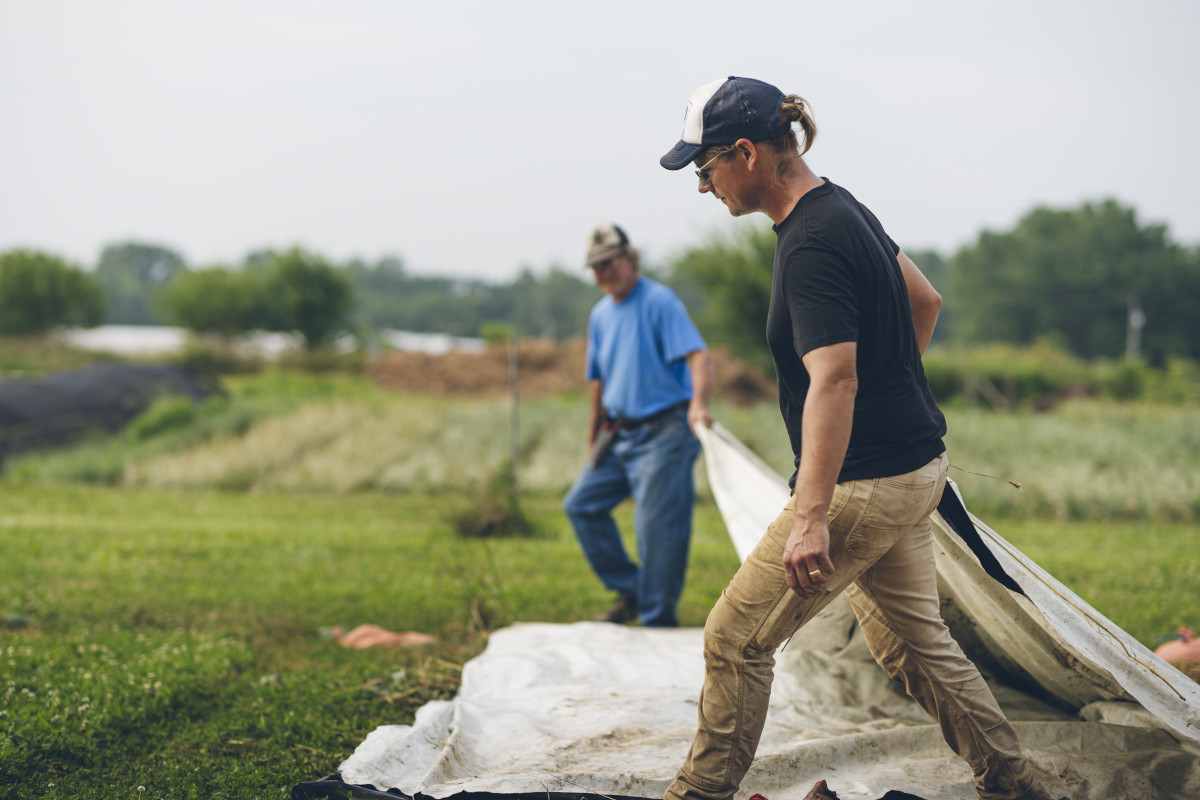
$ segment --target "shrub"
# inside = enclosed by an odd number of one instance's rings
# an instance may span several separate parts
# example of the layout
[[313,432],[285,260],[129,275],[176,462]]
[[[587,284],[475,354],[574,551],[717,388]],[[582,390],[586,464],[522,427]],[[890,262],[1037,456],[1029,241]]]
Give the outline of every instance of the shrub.
[[508,324],[501,322],[486,322],[481,326],[480,333],[481,337],[489,344],[504,343],[508,341],[513,335],[513,328]]
[[1176,403],[1193,402],[1200,397],[1200,366],[1182,359],[1170,359],[1164,369],[1157,370],[1140,361],[1085,361],[1074,357],[1047,341],[1028,347],[994,344],[967,349],[932,348],[923,359],[926,376],[935,397],[940,403],[956,400],[1003,409],[1021,407],[1046,409],[1070,397],[1104,397],[1128,401],[1151,400]]
[[522,509],[516,487],[516,479],[510,462],[506,462],[490,476],[486,490],[473,507],[458,514],[455,520],[455,527],[461,538],[518,537],[530,537],[540,533]]
[[152,438],[165,432],[185,427],[192,424],[198,418],[195,403],[190,398],[179,396],[167,396],[158,400],[134,420],[130,427],[130,433],[135,440],[144,440]]
[[40,334],[63,325],[88,327],[98,325],[104,318],[104,300],[100,286],[89,274],[57,257],[29,250],[14,250],[0,254],[0,333],[22,335]]
[[1200,363],[1182,358],[1169,358],[1163,370],[1152,373],[1150,393],[1154,400],[1169,403],[1195,403],[1200,397]]
[[261,356],[239,354],[231,341],[226,340],[215,343],[196,337],[189,337],[178,359],[179,363],[196,372],[212,375],[232,375],[257,373],[264,368],[264,360]]
[[1119,400],[1132,400],[1144,398],[1149,384],[1150,368],[1140,362],[1123,360],[1110,366],[1100,368],[1105,372],[1103,383],[1107,395]]

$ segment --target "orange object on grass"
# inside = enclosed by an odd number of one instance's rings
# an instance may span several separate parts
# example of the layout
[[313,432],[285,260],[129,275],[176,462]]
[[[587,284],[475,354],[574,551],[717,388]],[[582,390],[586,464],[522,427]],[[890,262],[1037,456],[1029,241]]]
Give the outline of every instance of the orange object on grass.
[[1178,630],[1179,638],[1166,642],[1153,651],[1165,660],[1173,662],[1177,661],[1200,660],[1200,637],[1197,637],[1195,630],[1188,626],[1181,626]]
[[348,632],[344,632],[340,626],[334,627],[331,631],[332,638],[343,646],[358,649],[363,649],[371,647],[390,647],[406,645],[422,645],[429,644],[435,641],[434,637],[427,634],[416,632],[393,632],[372,624],[363,624]]

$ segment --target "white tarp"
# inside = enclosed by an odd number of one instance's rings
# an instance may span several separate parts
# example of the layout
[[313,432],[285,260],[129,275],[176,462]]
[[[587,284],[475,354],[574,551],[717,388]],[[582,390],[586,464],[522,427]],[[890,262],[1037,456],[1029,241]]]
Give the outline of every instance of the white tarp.
[[[343,782],[440,798],[464,792],[500,794],[593,793],[614,796],[660,797],[686,753],[696,725],[696,700],[703,677],[702,633],[699,629],[656,630],[597,623],[521,624],[493,633],[485,653],[467,664],[457,698],[423,706],[412,726],[385,726],[375,730],[339,768]],[[1028,597],[1009,592],[988,577],[960,538],[935,516],[938,566],[945,618],[960,642],[986,673],[1033,763],[1052,791],[1080,800],[1200,800],[1200,688],[1098,613],[987,527],[973,520],[984,541]],[[931,800],[974,798],[969,771],[943,743],[938,727],[890,681],[870,657],[843,597],[790,641],[779,656],[770,711],[756,760],[739,794],[800,798],[821,778],[844,800],[872,800],[895,788]],[[788,498],[787,484],[719,426],[701,431],[712,490],[741,558]]]

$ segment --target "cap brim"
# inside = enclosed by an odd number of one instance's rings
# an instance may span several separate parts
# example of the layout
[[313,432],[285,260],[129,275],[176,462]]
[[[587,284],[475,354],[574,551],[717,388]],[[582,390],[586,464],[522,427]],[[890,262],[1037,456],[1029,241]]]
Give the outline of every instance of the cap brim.
[[669,170],[678,170],[683,168],[694,161],[697,156],[706,149],[707,145],[697,144],[691,144],[680,140],[671,151],[660,158],[660,165]]
[[584,268],[589,268],[600,262],[612,257],[624,251],[624,245],[615,245],[592,253],[587,257]]

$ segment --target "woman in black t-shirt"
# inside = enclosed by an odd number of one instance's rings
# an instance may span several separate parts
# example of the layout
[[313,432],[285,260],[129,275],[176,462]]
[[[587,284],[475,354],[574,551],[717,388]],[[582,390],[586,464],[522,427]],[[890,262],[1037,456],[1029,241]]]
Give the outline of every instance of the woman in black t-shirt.
[[689,98],[682,139],[659,162],[669,170],[696,164],[700,193],[713,195],[736,217],[759,211],[771,218],[778,236],[766,336],[778,374],[780,407],[796,459],[792,497],[732,580],[708,618],[705,631],[706,678],[699,705],[699,728],[687,758],[665,797],[729,799],[751,764],[767,711],[775,649],[845,590],[875,658],[940,725],[947,742],[972,768],[979,797],[991,800],[1050,800],[1021,751],[1016,735],[976,668],[951,637],[940,616],[930,519],[946,485],[945,422],[930,393],[921,364],[942,302],[939,295],[868,210],[844,189],[815,174],[803,159],[817,131],[806,101],[760,81],[732,76],[700,87]]

